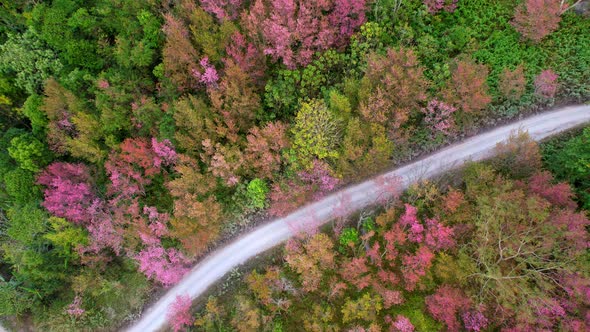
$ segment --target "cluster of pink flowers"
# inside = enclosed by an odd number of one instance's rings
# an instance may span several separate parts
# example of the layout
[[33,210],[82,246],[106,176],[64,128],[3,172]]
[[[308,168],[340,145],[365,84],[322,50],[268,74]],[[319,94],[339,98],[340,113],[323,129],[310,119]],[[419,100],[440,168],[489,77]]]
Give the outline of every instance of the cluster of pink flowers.
[[43,206],[50,212],[56,216],[65,218],[75,223],[83,223],[88,222],[90,218],[87,209],[93,200],[95,196],[90,183],[90,173],[88,167],[83,164],[75,164],[60,162],[55,162],[47,167],[38,178],[38,183],[42,185],[46,186]]
[[441,133],[445,135],[449,135],[453,132],[455,125],[453,114],[458,110],[454,107],[446,104],[436,99],[432,99],[429,103],[426,108],[421,111],[425,114],[424,122],[436,131]]
[[558,76],[555,72],[550,69],[548,69],[541,72],[534,80],[535,90],[538,95],[548,98],[553,98],[557,92],[558,86]]
[[193,77],[199,80],[199,82],[204,84],[208,87],[212,86],[216,86],[219,79],[219,75],[217,71],[213,65],[209,61],[208,57],[203,57],[199,63],[201,67],[203,72],[198,71],[200,70],[193,69],[192,72]]
[[426,6],[428,10],[431,14],[434,14],[439,12],[443,10],[449,12],[454,12],[457,7],[457,4],[458,0],[424,0],[423,2]]
[[74,317],[78,317],[82,316],[85,312],[85,311],[81,306],[82,298],[78,295],[76,295],[72,303],[67,306],[66,313],[69,315]]

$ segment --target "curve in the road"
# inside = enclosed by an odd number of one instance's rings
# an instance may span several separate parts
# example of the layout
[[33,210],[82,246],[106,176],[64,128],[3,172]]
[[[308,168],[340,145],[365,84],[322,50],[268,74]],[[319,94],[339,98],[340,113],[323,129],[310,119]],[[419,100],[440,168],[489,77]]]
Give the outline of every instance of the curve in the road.
[[399,179],[399,189],[404,189],[410,184],[420,179],[429,178],[455,168],[470,160],[475,161],[484,159],[492,154],[497,143],[506,139],[511,132],[519,129],[526,130],[536,141],[575,127],[590,121],[590,105],[568,107],[544,113],[494,129],[445,148],[425,158],[330,195],[316,202],[303,207],[285,217],[273,220],[244,235],[209,255],[195,266],[183,279],[145,312],[137,323],[128,328],[128,332],[138,332],[157,331],[165,325],[168,308],[178,295],[188,295],[192,298],[198,297],[230,271],[250,259],[287,240],[302,228],[297,226],[312,221],[317,225],[326,223],[334,218],[335,213],[341,213],[341,205],[345,196],[348,211],[356,211],[371,205],[392,193],[384,189],[383,180]]

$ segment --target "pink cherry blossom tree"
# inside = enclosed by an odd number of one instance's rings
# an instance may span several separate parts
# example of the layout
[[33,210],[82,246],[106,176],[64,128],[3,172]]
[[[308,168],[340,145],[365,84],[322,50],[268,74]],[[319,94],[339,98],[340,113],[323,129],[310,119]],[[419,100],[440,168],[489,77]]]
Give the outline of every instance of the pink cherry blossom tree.
[[535,92],[539,95],[548,98],[553,98],[557,92],[558,86],[558,76],[552,69],[548,69],[543,71],[538,75],[537,75],[534,81],[535,88]]
[[169,310],[167,314],[167,319],[174,332],[180,331],[193,324],[194,319],[192,316],[190,311],[192,303],[191,298],[187,295],[177,295],[175,301],[170,305]]
[[90,173],[88,167],[83,164],[76,164],[60,162],[55,162],[47,167],[38,177],[38,183],[46,187],[44,194],[44,200],[42,204],[47,210],[56,216],[65,218],[70,221],[79,224],[89,223],[90,217],[87,209],[95,198],[95,194],[90,183]]

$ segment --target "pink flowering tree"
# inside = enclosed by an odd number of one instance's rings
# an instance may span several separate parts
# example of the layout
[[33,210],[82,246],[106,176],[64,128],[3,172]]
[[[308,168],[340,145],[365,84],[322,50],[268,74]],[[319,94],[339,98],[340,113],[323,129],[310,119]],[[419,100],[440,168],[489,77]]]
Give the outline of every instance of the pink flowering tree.
[[558,76],[555,72],[549,69],[543,71],[535,77],[534,83],[535,87],[535,92],[540,96],[547,98],[553,98],[558,90]]
[[172,328],[176,332],[180,331],[193,324],[194,320],[192,316],[190,311],[192,303],[191,298],[187,295],[177,295],[176,299],[170,306],[167,315],[167,319]]
[[481,311],[477,310],[471,310],[469,311],[465,311],[461,316],[464,325],[466,330],[479,332],[485,330],[488,325],[489,325],[489,321]]
[[522,34],[522,36],[535,42],[539,42],[545,37],[557,29],[561,20],[562,5],[565,1],[553,0],[526,0],[516,8],[513,24],[516,30]]
[[248,14],[243,16],[243,24],[252,36],[258,36],[264,45],[264,53],[276,60],[281,59],[288,68],[293,69],[299,65],[306,65],[310,63],[315,52],[326,50],[330,48],[343,46],[352,34],[365,20],[366,0],[323,0],[315,1],[293,0],[256,0],[252,4]]
[[415,254],[407,254],[402,256],[402,274],[404,281],[406,290],[411,291],[415,289],[421,277],[425,276],[432,264],[434,257],[434,253],[425,246],[420,246]]
[[55,162],[47,167],[38,177],[38,183],[46,187],[44,194],[44,200],[42,204],[47,210],[56,216],[65,218],[70,221],[79,224],[88,223],[90,220],[90,215],[87,211],[95,196],[90,180],[90,173],[88,167],[83,164],[76,164],[60,162]]
[[424,5],[426,6],[430,14],[435,14],[441,11],[446,11],[451,13],[454,12],[457,7],[457,4],[458,0],[423,0]]
[[445,285],[438,289],[434,294],[427,297],[425,302],[428,311],[433,318],[444,323],[447,327],[448,331],[460,331],[461,325],[458,319],[459,313],[468,308],[471,304],[470,299],[465,296],[461,290]]
[[265,56],[261,49],[251,42],[247,41],[243,34],[239,32],[235,32],[232,36],[226,48],[226,54],[229,56],[224,61],[226,65],[233,60],[233,61],[244,73],[248,74],[254,83],[259,86],[263,84],[266,68]]
[[316,160],[313,161],[313,165],[311,169],[298,173],[300,179],[305,183],[309,185],[310,189],[315,192],[314,197],[315,199],[319,198],[323,196],[327,193],[333,190],[340,184],[341,180],[333,176],[329,165],[322,161]]
[[424,227],[418,219],[417,214],[417,208],[409,204],[405,204],[405,210],[404,214],[400,217],[399,222],[400,224],[408,229],[408,239],[413,242],[418,243],[422,242],[424,238]]
[[190,261],[180,252],[173,248],[166,249],[159,245],[151,245],[140,251],[134,258],[139,264],[139,270],[145,274],[148,278],[153,279],[161,283],[165,286],[170,286],[176,283],[188,272]]
[[229,20],[233,20],[237,18],[242,6],[243,0],[202,0],[200,1],[202,9],[216,16],[220,21]]
[[443,102],[436,99],[432,99],[428,104],[427,107],[421,110],[425,114],[424,121],[431,129],[434,133],[441,133],[444,135],[450,135],[454,132],[455,128],[455,124],[453,115],[457,110],[454,106],[448,105]]
[[199,64],[201,67],[201,71],[193,68],[191,72],[194,78],[207,87],[216,86],[219,79],[219,75],[217,71],[213,65],[209,61],[208,57],[204,57],[200,60]]
[[426,229],[425,244],[432,250],[438,251],[440,250],[453,248],[456,244],[454,238],[454,232],[453,228],[444,225],[439,222],[435,219],[426,219]]
[[393,331],[398,332],[412,332],[416,329],[408,318],[402,315],[397,315],[396,320],[391,323],[391,325],[393,329]]

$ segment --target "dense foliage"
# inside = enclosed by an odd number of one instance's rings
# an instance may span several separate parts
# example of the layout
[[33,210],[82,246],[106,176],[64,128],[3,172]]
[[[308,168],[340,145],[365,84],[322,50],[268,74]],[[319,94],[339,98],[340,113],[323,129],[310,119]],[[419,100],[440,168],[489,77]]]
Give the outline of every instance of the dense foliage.
[[[541,170],[541,154],[523,133],[498,146],[498,152],[518,152],[519,148],[528,147],[535,151],[527,160],[530,171],[527,175],[509,172],[524,163],[505,154],[486,164],[470,164],[464,169],[458,186],[445,188],[428,182],[413,186],[402,196],[401,201],[389,205],[372,217],[363,212],[355,226],[338,232],[307,232],[286,243],[278,264],[258,268],[247,274],[235,292],[209,298],[207,304],[197,314],[195,324],[199,331],[235,330],[240,331],[484,331],[582,331],[590,328],[589,313],[590,268],[587,251],[590,241],[588,211],[579,211],[569,184],[556,182],[549,172]],[[497,168],[511,163],[512,169]]]
[[[488,124],[561,102],[586,101],[590,96],[590,21],[570,7],[572,1],[544,0],[493,0],[471,1],[441,0],[254,0],[181,0],[177,1],[77,0],[29,1],[4,1],[0,6],[0,216],[0,315],[14,328],[29,325],[38,330],[114,329],[135,319],[155,288],[172,286],[209,248],[265,217],[282,215],[349,182],[360,180],[425,151],[433,149]],[[432,260],[452,243],[445,225],[419,207],[420,222],[408,221],[408,227],[425,228],[405,241],[411,254],[383,264],[416,271],[399,280],[404,289],[418,287]],[[587,137],[561,144],[545,161],[560,181],[570,181],[581,202],[587,202],[586,163],[569,158],[586,151]],[[394,289],[352,297],[346,304],[345,324],[377,317],[398,300]],[[357,230],[339,242],[339,255],[347,255],[361,243],[386,243]],[[481,326],[492,318],[474,306],[470,312],[460,312],[464,326]],[[408,313],[390,314],[387,324],[404,331],[417,322]],[[319,258],[299,263],[299,269],[310,267],[318,277],[323,268],[337,269],[337,263]],[[246,314],[255,303],[242,296],[237,311]],[[363,269],[359,256],[349,256],[350,272]],[[235,317],[244,327],[254,323],[254,316]],[[450,288],[442,289],[460,303],[463,295]],[[293,251],[293,262],[308,249],[302,244],[299,252]],[[312,289],[322,285],[321,278],[306,285]],[[362,272],[357,281],[375,283]],[[445,312],[438,319],[454,325]],[[316,307],[313,315],[320,317],[324,309]],[[335,244],[330,238],[315,246]]]

